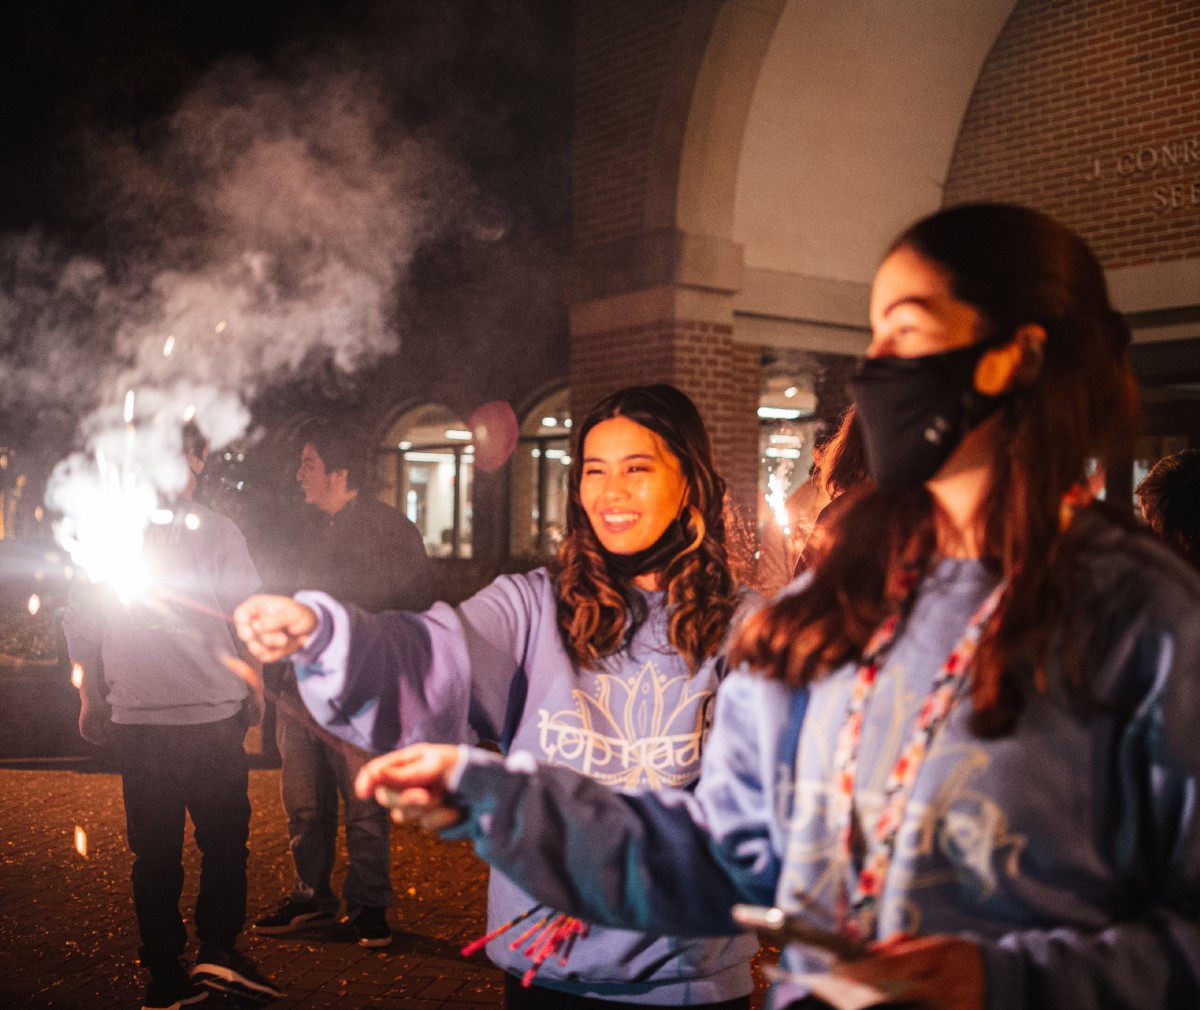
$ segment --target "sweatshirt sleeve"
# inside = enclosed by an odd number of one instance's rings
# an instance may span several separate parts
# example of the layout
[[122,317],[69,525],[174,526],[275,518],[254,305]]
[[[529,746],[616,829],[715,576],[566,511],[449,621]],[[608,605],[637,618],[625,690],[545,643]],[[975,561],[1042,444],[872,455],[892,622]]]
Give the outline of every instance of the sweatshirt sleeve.
[[355,745],[378,753],[417,742],[472,743],[487,739],[504,745],[511,709],[518,704],[531,640],[549,633],[545,626],[548,579],[515,576],[502,577],[456,608],[439,602],[423,614],[395,611],[370,614],[355,607],[342,605],[323,593],[301,592],[295,598],[319,611],[322,624],[307,648],[298,652],[295,663],[300,694],[317,721]]
[[741,932],[729,916],[732,905],[740,901],[768,904],[773,898],[780,863],[770,824],[774,804],[762,770],[770,765],[757,729],[761,692],[735,675],[723,685],[697,791],[615,792],[567,768],[536,765],[528,754],[518,753],[503,761],[485,752],[470,752],[454,795],[468,813],[467,821],[445,833],[449,837],[471,837],[478,854],[543,903],[606,926],[678,935],[720,935]]
[[[1113,796],[1114,822],[1110,825],[1112,861],[1120,868],[1127,892],[1124,912],[1100,929],[1054,928],[1016,930],[991,941],[973,937],[982,950],[987,970],[987,1010],[1041,1010],[1069,1006],[1078,1010],[1139,1010],[1200,1005],[1200,795],[1200,732],[1196,731],[1200,705],[1200,623],[1184,615],[1171,631],[1153,623],[1119,640],[1106,682],[1117,685],[1117,692],[1105,691],[1107,701],[1136,702],[1116,741],[1107,787]],[[1148,692],[1136,692],[1136,685],[1151,683]]]

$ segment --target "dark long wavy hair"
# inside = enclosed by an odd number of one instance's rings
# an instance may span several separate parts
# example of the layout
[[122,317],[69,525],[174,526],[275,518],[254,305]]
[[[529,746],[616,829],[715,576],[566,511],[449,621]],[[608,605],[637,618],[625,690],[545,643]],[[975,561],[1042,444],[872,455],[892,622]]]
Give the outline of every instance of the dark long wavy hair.
[[594,426],[613,417],[625,417],[660,436],[679,464],[688,489],[684,517],[688,537],[686,547],[668,562],[661,576],[668,602],[670,644],[685,658],[693,672],[721,647],[736,605],[737,587],[726,554],[724,506],[725,483],[715,469],[708,435],[696,407],[686,395],[671,385],[628,386],[601,400],[578,428],[570,468],[565,538],[556,563],[558,591],[557,618],[568,650],[578,665],[594,669],[604,657],[621,650],[645,615],[644,604],[633,586],[610,572],[582,503],[580,493],[585,439]]
[[[1012,335],[1024,324],[1040,324],[1046,331],[1043,362],[1032,382],[1009,397],[1000,412],[1001,433],[992,462],[993,484],[984,506],[982,560],[1008,586],[982,638],[971,677],[972,730],[983,737],[1010,733],[1030,691],[1044,688],[1050,650],[1062,661],[1072,687],[1084,689],[1080,646],[1073,636],[1071,502],[1086,481],[1088,464],[1134,434],[1139,414],[1136,386],[1128,361],[1129,329],[1110,304],[1102,267],[1082,239],[1047,216],[1015,205],[975,204],[949,208],[919,221],[897,239],[889,252],[908,248],[943,270],[953,296],[977,309],[985,324],[980,339]],[[794,685],[803,685],[860,656],[867,640],[884,617],[908,597],[905,573],[927,566],[935,550],[934,501],[925,487],[901,494],[866,487],[848,492],[805,590],[757,614],[742,628],[730,654]]]

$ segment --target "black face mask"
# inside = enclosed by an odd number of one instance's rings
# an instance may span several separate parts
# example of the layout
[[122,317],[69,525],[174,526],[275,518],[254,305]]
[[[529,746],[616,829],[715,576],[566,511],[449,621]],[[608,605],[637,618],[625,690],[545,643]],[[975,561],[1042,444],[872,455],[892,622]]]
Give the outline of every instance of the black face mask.
[[642,550],[631,554],[619,554],[600,549],[610,571],[621,579],[627,580],[664,569],[690,542],[684,519],[680,518],[671,522],[655,542]]
[[982,341],[942,353],[911,358],[885,357],[866,359],[848,385],[864,439],[869,473],[879,487],[899,490],[916,487],[933,477],[969,432],[996,411],[1007,397],[981,394],[974,387],[975,368],[984,354],[1008,339]]

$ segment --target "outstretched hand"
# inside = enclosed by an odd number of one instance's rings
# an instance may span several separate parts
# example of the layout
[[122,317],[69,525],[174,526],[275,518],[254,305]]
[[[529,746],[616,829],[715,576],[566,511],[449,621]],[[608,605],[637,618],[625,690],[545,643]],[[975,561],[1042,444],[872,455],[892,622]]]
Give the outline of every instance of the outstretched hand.
[[448,778],[458,763],[459,751],[455,745],[417,744],[373,759],[363,766],[356,779],[356,792],[362,798],[375,798],[378,803],[390,809],[392,819],[397,823],[409,823],[430,831],[437,831],[461,821],[465,814],[449,800]]
[[234,610],[234,624],[238,635],[255,658],[264,663],[281,660],[302,648],[319,624],[316,613],[310,608],[287,596],[258,595],[248,598]]
[[870,985],[899,999],[932,1010],[983,1010],[985,1003],[985,973],[981,952],[975,944],[954,936],[942,935],[919,937],[897,934],[873,946],[870,955],[859,960],[838,963],[836,974]]

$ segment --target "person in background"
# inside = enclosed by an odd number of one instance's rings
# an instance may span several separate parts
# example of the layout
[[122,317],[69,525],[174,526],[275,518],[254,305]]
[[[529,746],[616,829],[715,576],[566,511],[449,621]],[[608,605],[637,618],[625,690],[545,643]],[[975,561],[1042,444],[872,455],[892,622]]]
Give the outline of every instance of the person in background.
[[[336,853],[339,793],[343,800],[348,867],[342,890],[346,916],[362,947],[386,947],[393,938],[386,911],[392,900],[389,822],[377,804],[357,798],[352,783],[366,756],[349,747],[335,747],[321,737],[299,697],[294,670],[284,674],[277,714],[277,738],[281,759],[281,792],[286,813],[295,875],[292,890],[279,906],[253,924],[257,933],[275,936],[334,922],[340,905],[330,882]],[[301,429],[299,441],[302,446],[296,477],[315,516],[311,535],[297,546],[296,584],[321,589],[371,612],[397,608],[422,610],[433,601],[433,574],[419,530],[402,513],[364,492],[371,461],[367,453],[370,441],[355,428],[324,418],[312,420]]]
[[807,558],[811,555],[810,540],[828,521],[833,512],[831,504],[847,490],[868,478],[862,435],[855,423],[855,412],[852,404],[841,416],[837,430],[814,450],[814,466],[807,481],[789,496],[786,503],[789,525],[783,529],[773,520],[764,530],[762,548],[756,573],[760,588],[766,595],[773,595],[808,566]]
[[830,439],[814,441],[808,478],[789,494],[784,503],[786,523],[781,523],[774,509],[770,512],[762,530],[760,548],[754,571],[756,587],[766,596],[772,596],[792,579],[805,544],[811,534],[818,515],[829,502],[821,472],[825,449]]
[[[89,742],[114,746],[122,782],[129,847],[133,853],[132,884],[140,939],[139,961],[151,973],[142,1010],[168,1010],[203,999],[208,987],[255,999],[279,998],[284,994],[235,948],[245,920],[250,809],[244,735],[261,715],[262,698],[223,662],[240,654],[225,615],[260,582],[240,531],[229,519],[191,499],[207,455],[206,441],[193,423],[182,432],[188,473],[170,523],[150,525],[145,534],[146,561],[154,577],[154,595],[125,604],[104,586],[75,585],[63,620],[71,661],[82,666],[80,733]],[[191,817],[202,863],[194,919],[200,949],[189,978],[183,958],[188,934],[179,910],[184,874],[181,860],[186,815]]]
[[[1081,238],[1041,213],[1007,204],[948,207],[902,233],[876,273],[871,300],[872,343],[852,387],[873,483],[854,490],[811,568],[775,602],[745,620],[729,656],[743,665],[723,685],[696,793],[613,795],[564,769],[458,747],[419,745],[367,764],[357,786],[420,822],[460,821],[448,834],[470,837],[481,856],[541,900],[610,925],[693,933],[734,932],[733,903],[775,904],[798,925],[823,926],[841,938],[839,961],[811,942],[787,942],[774,1008],[842,1005],[848,982],[870,987],[874,1000],[945,1010],[1158,1010],[1200,1006],[1200,620],[1200,576],[1174,553],[1087,494],[1088,463],[1127,442],[1138,415],[1127,324],[1110,306],[1103,268]],[[798,731],[787,713],[803,697],[808,706]]]
[[870,480],[866,458],[866,450],[861,428],[856,422],[856,408],[852,404],[843,414],[838,430],[826,444],[820,475],[827,502],[816,517],[793,571],[793,578],[809,567],[819,550],[823,549],[822,543],[841,507],[839,501],[846,505],[850,500],[841,498],[846,492]]
[[[750,603],[731,575],[725,545],[724,482],[714,467],[709,439],[694,404],[674,386],[652,385],[621,389],[598,404],[578,427],[570,468],[566,535],[555,566],[504,576],[456,608],[440,603],[424,614],[393,613],[371,616],[320,593],[250,599],[237,610],[240,632],[258,656],[269,661],[294,651],[304,700],[321,723],[352,742],[379,752],[417,740],[493,742],[504,752],[524,752],[585,775],[600,789],[650,790],[694,785],[706,743],[713,701],[726,668],[720,652],[739,607]],[[530,895],[508,875],[492,873],[489,890],[487,954],[506,972],[506,1007],[569,1010],[626,1006],[687,1006],[736,1010],[750,1006],[752,938],[682,939],[662,930],[613,929],[569,919]],[[596,823],[561,840],[582,859],[607,828]],[[532,960],[525,952],[533,941],[554,955]]]
[[1143,516],[1155,534],[1183,555],[1194,566],[1200,569],[1200,449],[1186,449],[1158,461],[1136,488],[1136,493]]

